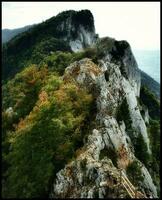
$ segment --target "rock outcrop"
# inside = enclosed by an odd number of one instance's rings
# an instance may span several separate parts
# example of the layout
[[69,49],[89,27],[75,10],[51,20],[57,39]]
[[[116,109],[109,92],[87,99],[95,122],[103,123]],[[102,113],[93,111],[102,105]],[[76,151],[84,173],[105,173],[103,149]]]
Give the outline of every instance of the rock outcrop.
[[[89,90],[94,95],[98,94],[96,98],[97,110],[95,124],[97,125],[92,129],[92,133],[89,137],[87,142],[82,149],[80,154],[75,160],[68,164],[61,171],[57,173],[57,177],[53,186],[53,190],[50,197],[90,198],[95,197],[104,198],[109,197],[127,197],[128,195],[126,191],[120,183],[119,178],[120,178],[119,169],[122,169],[126,174],[126,169],[127,165],[137,159],[141,166],[141,173],[144,179],[140,186],[140,190],[150,196],[157,197],[156,187],[153,184],[151,176],[145,166],[135,157],[133,143],[126,130],[124,121],[118,122],[116,118],[117,109],[125,97],[128,104],[128,108],[132,122],[131,126],[133,130],[131,133],[135,138],[138,134],[142,134],[147,145],[149,153],[150,152],[149,145],[149,140],[147,134],[146,127],[138,106],[136,97],[138,94],[138,84],[132,84],[129,79],[124,77],[121,72],[121,68],[120,64],[111,63],[106,58],[100,61],[100,67],[96,65],[89,59],[84,59],[71,64],[65,71],[64,79],[69,79],[77,82],[81,87]],[[113,151],[116,156],[117,162],[113,163],[110,157],[105,155],[105,158],[101,159],[100,155],[103,149],[109,151]],[[106,80],[105,75],[106,71],[109,77],[109,81]],[[101,183],[108,182],[106,187]]]
[[78,12],[71,10],[73,11],[66,11],[56,16],[58,19],[64,17],[62,16],[66,16],[60,22],[57,26],[56,29],[58,31],[57,35],[62,39],[68,42],[70,47],[71,47],[72,51],[76,52],[85,48],[95,43],[97,37],[95,33],[94,21],[92,13],[88,10],[82,10]]

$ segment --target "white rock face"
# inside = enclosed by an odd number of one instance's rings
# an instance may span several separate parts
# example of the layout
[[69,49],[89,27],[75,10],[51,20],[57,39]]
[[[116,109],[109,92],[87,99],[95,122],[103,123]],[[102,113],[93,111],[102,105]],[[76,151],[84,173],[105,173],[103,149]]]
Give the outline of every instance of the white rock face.
[[149,124],[149,120],[150,116],[149,117],[148,109],[146,107],[144,110],[144,116],[143,117],[146,124]]
[[57,32],[57,37],[60,39],[62,39],[68,43],[71,48],[72,51],[75,52],[79,51],[95,43],[96,39],[95,29],[93,19],[93,15],[89,12],[91,11],[85,11],[84,14],[88,16],[87,20],[88,24],[88,28],[86,22],[77,22],[77,20],[75,18],[79,17],[80,19],[84,17],[82,11],[74,12],[76,11],[67,11],[65,15],[65,13],[63,14],[67,17],[62,17],[59,24],[55,27],[58,33]]
[[135,131],[134,133],[142,134],[143,137],[146,143],[148,148],[148,152],[151,153],[149,145],[149,140],[148,138],[146,126],[144,121],[141,115],[139,108],[137,104],[137,101],[134,90],[132,90],[128,81],[125,80],[121,83],[123,83],[123,87],[125,91],[128,105],[129,105],[129,109],[132,122],[132,127],[133,127]]
[[143,180],[144,186],[146,189],[152,188],[150,189],[152,190],[154,195],[152,195],[150,196],[157,197],[157,191],[155,186],[149,173],[147,169],[143,166],[141,170],[142,170],[142,173],[144,177],[144,182]]
[[7,115],[8,113],[8,116],[12,116],[14,112],[12,107],[8,107],[10,108],[6,109],[5,113],[6,112]]
[[139,71],[138,68],[136,61],[132,53],[130,45],[125,51],[125,53],[123,59],[123,63],[125,68],[128,69],[128,74],[129,74],[128,78],[131,85],[133,86],[134,90],[136,96],[139,96],[140,92],[141,82],[141,76]]
[[76,39],[72,40],[71,39],[69,43],[72,50],[72,51],[77,52],[85,48],[86,47],[87,47],[94,44],[95,40],[95,32],[91,32],[86,30],[83,26],[79,25],[78,30],[79,33]]
[[[116,184],[119,180],[119,173],[117,169],[113,165],[110,159],[106,158],[99,160],[100,150],[104,148],[105,145],[101,134],[98,130],[94,129],[88,139],[88,142],[82,154],[74,161],[65,166],[65,168],[58,172],[56,181],[53,187],[54,188],[51,197],[63,197],[61,198],[67,197],[76,198],[78,197],[83,198],[92,198],[96,197],[96,195],[100,198],[105,196],[106,192],[105,191],[104,185],[100,184],[103,182],[111,181],[112,185],[109,187],[115,187],[116,192],[120,187]],[[69,193],[70,190],[73,190],[73,192]]]
[[81,50],[82,48],[83,50],[83,46],[80,40],[76,39],[78,40],[70,41],[70,43],[69,43],[72,50],[72,51],[76,52]]
[[[99,197],[100,198],[126,196],[126,190],[117,184],[120,178],[118,168],[125,170],[129,163],[136,159],[134,155],[133,147],[130,139],[126,132],[125,123],[122,121],[119,125],[116,119],[116,114],[118,107],[124,98],[126,98],[131,119],[132,119],[132,126],[135,131],[131,134],[142,134],[149,149],[149,140],[148,138],[145,124],[138,107],[136,98],[139,84],[132,85],[121,73],[119,65],[104,60],[100,61],[100,67],[96,66],[90,59],[85,59],[74,63],[66,68],[64,78],[70,78],[77,82],[80,86],[89,90],[93,94],[97,94],[96,105],[97,103],[96,125],[88,137],[88,141],[85,144],[81,152],[76,159],[76,160],[66,165],[65,168],[57,173],[57,177],[53,186],[52,197],[89,198]],[[144,177],[143,188],[150,196],[157,197],[156,187],[153,183],[150,175],[146,168],[142,166],[141,171]],[[111,148],[116,153],[117,163],[112,163],[109,157],[100,158],[102,150],[107,150],[108,152]],[[110,190],[114,188],[110,195],[103,183],[108,182],[107,186]],[[107,72],[109,80],[106,82],[105,75],[105,71]],[[125,192],[123,195],[123,189]]]

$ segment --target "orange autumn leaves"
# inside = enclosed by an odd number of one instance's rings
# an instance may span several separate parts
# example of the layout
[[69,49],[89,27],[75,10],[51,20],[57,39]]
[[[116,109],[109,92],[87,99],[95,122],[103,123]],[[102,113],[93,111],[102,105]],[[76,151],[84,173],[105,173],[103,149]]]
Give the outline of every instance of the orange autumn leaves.
[[21,119],[18,124],[16,129],[18,132],[25,128],[29,125],[34,124],[35,121],[42,109],[50,109],[50,107],[53,104],[60,109],[59,118],[62,122],[63,123],[68,124],[69,128],[70,127],[76,126],[75,127],[80,124],[81,125],[84,120],[85,117],[89,111],[89,107],[93,100],[93,97],[85,91],[80,88],[76,84],[72,83],[65,84],[64,82],[60,80],[60,78],[55,75],[51,75],[49,79],[50,80],[46,80],[46,84],[41,90],[38,96],[38,100],[35,105],[33,109],[25,119]]

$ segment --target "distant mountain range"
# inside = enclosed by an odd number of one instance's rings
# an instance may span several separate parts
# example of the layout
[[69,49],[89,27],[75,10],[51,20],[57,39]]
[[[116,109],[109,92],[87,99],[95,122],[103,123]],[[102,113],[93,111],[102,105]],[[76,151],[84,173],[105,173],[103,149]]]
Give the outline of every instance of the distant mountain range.
[[3,29],[2,32],[2,43],[8,42],[10,40],[15,36],[19,34],[20,33],[24,32],[33,26],[34,25],[28,25],[20,28],[12,29]]
[[160,50],[133,50],[134,55],[138,64],[138,66],[139,68],[150,76],[159,83],[160,83]]

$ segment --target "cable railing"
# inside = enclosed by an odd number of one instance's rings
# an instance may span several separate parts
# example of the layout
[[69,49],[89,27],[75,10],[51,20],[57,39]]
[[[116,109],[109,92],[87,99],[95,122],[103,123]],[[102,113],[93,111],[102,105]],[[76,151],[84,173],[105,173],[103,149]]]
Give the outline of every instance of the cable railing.
[[121,183],[124,187],[128,193],[131,198],[147,198],[146,195],[145,195],[139,191],[138,192],[137,188],[134,187],[127,177],[121,169],[120,171]]
[[[122,185],[125,189],[130,197],[133,198],[147,198],[147,196],[139,191],[138,190],[137,188],[133,186],[133,185],[129,180],[122,170],[121,169],[119,170],[120,174],[120,185]],[[108,186],[108,182],[103,182],[99,184],[101,185],[99,186]]]

